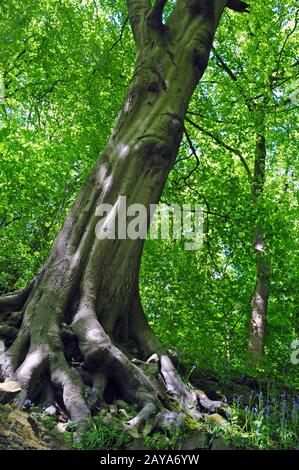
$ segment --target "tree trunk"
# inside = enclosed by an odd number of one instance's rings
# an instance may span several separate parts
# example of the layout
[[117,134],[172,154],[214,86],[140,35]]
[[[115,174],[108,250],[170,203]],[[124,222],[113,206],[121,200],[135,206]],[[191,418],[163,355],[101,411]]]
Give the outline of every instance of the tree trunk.
[[249,340],[248,351],[254,356],[259,357],[263,355],[264,351],[264,344],[266,331],[267,309],[269,294],[270,262],[265,252],[266,248],[264,240],[264,235],[262,231],[256,230],[256,237],[254,243],[254,248],[256,252],[257,276],[254,294],[252,300],[252,313],[249,332]]
[[[253,245],[255,250],[257,271],[255,288],[252,300],[252,312],[249,331],[249,339],[248,350],[252,358],[258,358],[262,356],[264,352],[264,345],[266,330],[267,312],[267,308],[269,296],[270,276],[270,261],[266,251],[265,236],[260,220],[255,224],[255,236]],[[261,217],[257,206],[261,200],[265,181],[266,148],[264,135],[259,135],[257,139],[255,157],[254,179],[252,189],[252,194],[254,205],[257,209],[259,220]]]
[[[57,237],[48,260],[30,289],[12,297],[12,302],[7,298],[0,300],[0,309],[9,324],[7,312],[16,306],[23,311],[23,320],[18,335],[2,357],[1,366],[2,375],[5,380],[17,380],[21,385],[20,401],[28,397],[36,401],[51,403],[58,394],[71,418],[81,424],[88,420],[90,412],[105,399],[105,389],[113,382],[122,398],[143,408],[133,424],[137,425],[169,395],[181,404],[182,408],[196,416],[196,406],[201,403],[203,407],[210,408],[214,406],[205,396],[197,394],[184,386],[160,342],[149,328],[141,303],[138,290],[138,276],[144,240],[119,237],[112,239],[100,239],[97,210],[103,204],[112,204],[114,214],[119,206],[119,195],[126,196],[127,204],[139,203],[145,206],[150,220],[150,205],[158,202],[169,172],[174,164],[182,137],[184,119],[191,96],[206,67],[214,35],[226,1],[178,0],[165,26],[162,22],[162,11],[166,2],[157,0],[153,9],[147,0],[128,0],[128,8],[133,32],[137,46],[137,60],[131,86],[107,146],[84,184]],[[130,361],[133,356],[145,362],[155,352],[160,367],[158,377],[151,377]],[[92,387],[88,401],[85,396],[84,381]],[[112,229],[112,222],[107,218],[107,230]]]

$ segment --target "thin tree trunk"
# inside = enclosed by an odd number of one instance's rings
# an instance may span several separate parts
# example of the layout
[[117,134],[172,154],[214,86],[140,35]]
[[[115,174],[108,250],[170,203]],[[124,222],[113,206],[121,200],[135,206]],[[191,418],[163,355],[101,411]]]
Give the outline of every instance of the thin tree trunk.
[[257,139],[255,157],[254,180],[253,178],[252,194],[254,206],[257,209],[259,221],[255,224],[255,236],[253,246],[255,251],[257,272],[255,289],[252,300],[252,312],[249,331],[249,340],[248,349],[252,357],[258,358],[264,354],[264,345],[266,332],[267,314],[267,309],[269,296],[270,276],[270,260],[266,248],[264,231],[261,225],[261,215],[258,206],[262,197],[265,180],[266,148],[264,135],[259,135]]

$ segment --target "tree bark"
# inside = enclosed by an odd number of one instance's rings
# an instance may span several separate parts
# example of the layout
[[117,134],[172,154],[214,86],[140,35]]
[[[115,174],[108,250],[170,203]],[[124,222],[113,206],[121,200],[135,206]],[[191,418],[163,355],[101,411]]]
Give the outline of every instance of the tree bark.
[[[137,403],[143,409],[137,423],[158,406],[164,394],[160,386],[129,359],[135,356],[143,361],[156,352],[160,366],[159,379],[167,393],[186,410],[196,416],[196,406],[210,407],[211,403],[207,399],[186,388],[173,367],[163,347],[150,329],[143,311],[138,290],[138,276],[144,240],[124,238],[101,239],[96,235],[98,226],[97,208],[104,204],[110,204],[117,210],[120,195],[126,196],[127,204],[139,203],[145,206],[150,220],[150,204],[158,203],[169,172],[174,164],[182,136],[184,119],[191,96],[207,65],[213,38],[226,2],[221,0],[177,0],[167,23],[163,25],[162,14],[165,2],[157,2],[153,9],[148,0],[128,0],[128,11],[137,48],[137,58],[132,82],[107,146],[80,191],[56,239],[49,258],[22,307],[23,319],[18,335],[1,359],[1,370],[4,380],[17,380],[23,389],[19,398],[22,402],[28,397],[35,400],[46,399],[41,389],[61,394],[64,405],[71,418],[82,425],[89,419],[90,409],[103,401],[106,385],[112,378],[124,400]],[[91,399],[86,401],[84,383],[85,378],[91,386]],[[3,304],[6,313],[9,303],[13,311],[16,299],[10,303],[8,299],[0,301],[0,312]],[[81,364],[80,368],[72,366],[73,353]],[[68,341],[73,343],[71,355]]]
[[[249,337],[248,350],[252,358],[258,358],[262,356],[264,352],[264,345],[266,332],[267,314],[267,309],[269,296],[270,278],[270,260],[266,250],[265,237],[263,229],[261,225],[261,214],[258,209],[258,221],[255,226],[255,236],[253,244],[255,252],[257,272],[255,288],[252,300],[252,312],[249,331]],[[252,188],[253,205],[257,208],[262,197],[265,180],[266,150],[265,139],[264,135],[258,135],[256,144],[254,176]]]

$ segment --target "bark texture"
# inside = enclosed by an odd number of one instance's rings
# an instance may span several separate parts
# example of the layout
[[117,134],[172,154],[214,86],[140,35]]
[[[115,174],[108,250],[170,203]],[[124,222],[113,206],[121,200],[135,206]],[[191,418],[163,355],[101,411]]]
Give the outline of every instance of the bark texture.
[[[1,357],[1,373],[5,381],[19,381],[22,390],[18,399],[21,403],[27,398],[49,405],[59,400],[73,420],[83,426],[89,420],[90,412],[101,406],[113,384],[114,395],[139,405],[141,410],[134,422],[127,425],[138,426],[162,404],[171,407],[173,402],[178,403],[185,412],[198,417],[200,408],[214,408],[222,404],[210,402],[203,392],[197,393],[186,388],[161,344],[150,329],[141,305],[138,288],[138,278],[143,241],[137,238],[100,239],[97,210],[102,204],[112,204],[114,213],[118,208],[120,194],[126,196],[128,204],[139,203],[146,207],[150,219],[150,205],[158,202],[169,172],[174,164],[182,136],[184,119],[191,96],[207,65],[213,38],[227,1],[177,0],[166,24],[162,20],[162,14],[166,1],[156,1],[153,7],[148,0],[128,0],[129,15],[137,49],[136,65],[131,85],[109,141],[78,195],[56,239],[49,258],[42,270],[28,289],[0,299],[0,310],[4,327],[10,329],[10,335],[4,336],[8,348]],[[147,374],[148,364],[157,363],[157,373]],[[113,227],[108,222],[105,229],[109,231]],[[89,392],[86,397],[86,384]]]
[[262,356],[264,352],[264,345],[266,332],[267,310],[269,296],[270,278],[270,260],[266,250],[265,237],[264,231],[262,227],[262,215],[259,209],[259,203],[261,202],[265,180],[266,150],[265,138],[263,134],[257,136],[255,156],[255,161],[254,176],[252,188],[252,194],[254,206],[257,210],[258,221],[254,227],[255,235],[253,246],[255,251],[257,272],[256,279],[256,283],[252,300],[252,312],[249,331],[249,340],[248,349],[254,359]]

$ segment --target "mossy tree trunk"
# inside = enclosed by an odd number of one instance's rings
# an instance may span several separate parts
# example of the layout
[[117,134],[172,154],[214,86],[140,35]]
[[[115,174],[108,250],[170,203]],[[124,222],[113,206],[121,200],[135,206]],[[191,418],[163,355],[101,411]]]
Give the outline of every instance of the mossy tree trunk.
[[[148,0],[128,0],[128,11],[137,48],[136,65],[131,85],[109,141],[78,195],[56,239],[49,258],[42,270],[29,288],[0,300],[0,311],[4,322],[8,320],[12,311],[21,310],[23,317],[17,336],[2,357],[1,370],[4,380],[17,380],[22,388],[20,399],[29,398],[42,401],[55,400],[55,394],[60,393],[65,407],[71,418],[80,423],[88,420],[91,408],[103,400],[106,386],[112,379],[124,400],[136,403],[147,412],[140,415],[140,419],[154,411],[159,404],[163,394],[162,388],[188,412],[196,413],[196,405],[201,402],[206,407],[210,407],[210,401],[185,387],[158,339],[150,329],[141,305],[138,288],[138,278],[143,241],[139,239],[100,239],[95,235],[98,221],[96,210],[102,204],[111,204],[116,211],[120,195],[126,196],[127,204],[142,203],[149,211],[150,205],[158,202],[168,175],[175,161],[183,133],[185,114],[194,89],[206,69],[214,35],[227,0],[177,0],[165,25],[161,19],[166,1],[156,0],[153,7]],[[135,356],[144,361],[154,353],[158,356],[160,386],[129,359]],[[84,392],[84,380],[92,386],[92,395],[87,401]],[[231,2],[242,10],[246,5],[241,2]],[[76,358],[81,362],[80,368],[73,363]]]

